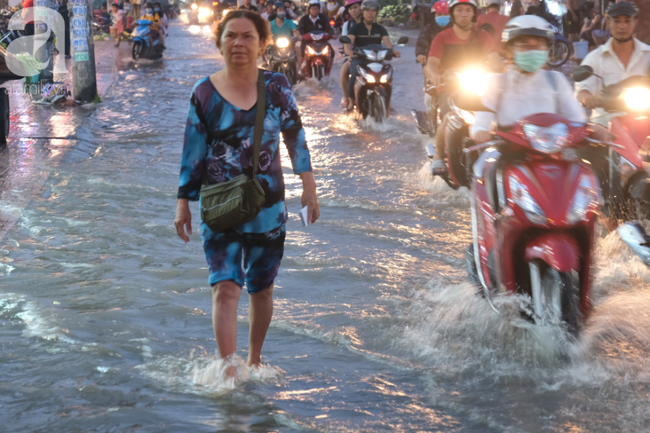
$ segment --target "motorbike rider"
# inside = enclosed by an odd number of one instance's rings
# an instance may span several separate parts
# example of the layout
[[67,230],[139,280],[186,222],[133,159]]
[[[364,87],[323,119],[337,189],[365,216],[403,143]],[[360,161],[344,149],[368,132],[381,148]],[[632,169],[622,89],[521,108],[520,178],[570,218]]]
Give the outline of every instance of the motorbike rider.
[[252,5],[251,0],[244,0],[244,4],[239,7],[239,9],[242,9],[254,12],[259,12],[258,8],[256,6]]
[[585,107],[593,110],[590,120],[598,126],[595,131],[598,138],[606,141],[609,122],[613,117],[624,115],[626,113],[606,113],[603,108],[597,108],[600,93],[603,87],[611,85],[633,76],[648,76],[650,72],[650,46],[643,43],[633,37],[638,21],[638,9],[634,3],[628,2],[611,3],[606,12],[607,25],[612,36],[605,44],[592,51],[586,56],[581,65],[592,67],[595,74],[603,78],[593,76],[575,85],[578,98]]
[[[293,37],[301,40],[300,34],[298,31],[294,22],[287,18],[285,4],[281,1],[277,1],[274,5],[274,9],[275,19],[271,20],[270,27],[274,43],[279,37],[285,37],[289,39]],[[297,63],[298,65],[302,64],[302,58],[300,54],[300,50],[296,50]]]
[[165,38],[168,34],[168,30],[169,20],[167,16],[164,12],[161,7],[161,3],[157,2],[153,3],[154,8],[154,12],[155,12],[159,15],[161,22],[161,34],[162,32]]
[[[348,36],[350,28],[355,24],[361,22],[363,18],[362,16],[361,5],[362,0],[347,0],[345,8],[347,13],[352,17],[342,25],[342,36]],[[350,58],[347,58],[343,64],[341,70],[341,84],[343,95],[341,103],[341,107],[346,108],[348,107],[348,85],[350,70]]]
[[[424,69],[427,63],[429,51],[433,40],[437,34],[453,26],[450,20],[448,2],[445,0],[438,0],[432,7],[432,13],[435,13],[435,20],[425,25],[423,29],[418,36],[415,49],[416,61],[421,64]],[[428,114],[433,108],[431,94],[424,92],[424,102]]]
[[160,17],[153,9],[153,4],[149,2],[150,3],[146,3],[144,13],[140,19],[147,20],[151,21],[150,31],[148,36],[149,38],[150,46],[153,47],[154,41],[157,37],[160,39],[162,48],[165,49],[165,41],[163,33],[160,31],[161,25],[161,21]]
[[293,4],[291,0],[284,0],[284,2],[286,10],[287,18],[291,20],[293,20],[297,19],[297,15],[293,9]]
[[351,44],[344,44],[344,49],[347,55],[352,59],[350,63],[350,77],[348,83],[348,111],[354,110],[354,86],[358,72],[359,61],[353,57],[353,47],[361,47],[373,44],[382,44],[389,49],[393,49],[394,57],[401,58],[400,52],[394,49],[389,37],[388,32],[385,27],[380,25],[375,22],[379,9],[379,3],[375,0],[364,0],[361,6],[362,14],[363,18],[362,22],[356,24],[350,29],[348,34]]
[[326,7],[327,15],[329,19],[334,19],[338,13],[340,6],[337,1],[338,0],[328,0]]
[[[503,66],[501,59],[494,51],[494,46],[491,36],[487,32],[474,28],[478,8],[476,0],[450,0],[449,5],[452,27],[443,31],[436,36],[432,42],[425,70],[425,74],[428,84],[438,87],[440,86],[444,72],[448,69],[456,68],[470,64],[486,59],[494,70],[501,70]],[[447,101],[448,95],[444,92],[439,92],[438,102],[440,110],[441,124],[437,129],[436,138],[435,154],[432,163],[433,174],[444,174],[447,170],[444,161],[444,133],[447,121],[446,115],[449,109]]]
[[548,47],[554,40],[554,29],[545,19],[532,15],[525,15],[511,19],[506,26],[502,37],[508,51],[512,56],[514,64],[506,73],[492,75],[486,87],[486,93],[480,98],[483,105],[494,112],[475,112],[475,122],[469,131],[476,143],[483,143],[492,139],[493,135],[490,131],[493,123],[501,127],[511,126],[524,117],[539,113],[558,113],[573,122],[586,123],[586,113],[572,93],[571,85],[561,72],[542,70],[548,60]]
[[437,34],[446,29],[452,27],[450,20],[448,2],[445,0],[440,0],[432,5],[432,13],[435,13],[435,21],[432,22],[426,25],[419,34],[416,44],[416,61],[424,66],[426,66],[429,51],[433,40]]
[[[329,21],[325,15],[320,13],[321,8],[321,4],[319,0],[310,0],[309,3],[308,14],[306,14],[300,18],[297,28],[301,36],[303,36],[313,31],[320,30],[327,33],[332,37],[334,33],[329,23]],[[304,60],[304,54],[307,44],[304,40],[301,42],[300,57]],[[333,57],[334,53],[331,48],[330,52]],[[303,66],[301,66],[299,70],[303,71]]]
[[492,28],[492,35],[494,42],[497,47],[497,51],[501,42],[503,30],[510,19],[508,16],[500,14],[501,6],[501,0],[488,0],[488,6],[487,13],[479,16],[476,24],[481,28],[488,25]]
[[275,7],[275,3],[274,3],[270,1],[266,3],[264,11],[261,14],[262,17],[270,21],[274,20]]

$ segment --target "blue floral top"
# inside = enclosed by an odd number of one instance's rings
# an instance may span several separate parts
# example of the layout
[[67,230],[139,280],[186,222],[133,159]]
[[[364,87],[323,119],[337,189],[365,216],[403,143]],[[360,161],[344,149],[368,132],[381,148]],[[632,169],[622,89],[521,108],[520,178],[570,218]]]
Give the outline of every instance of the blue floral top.
[[[254,129],[256,117],[256,106],[247,111],[235,107],[221,96],[207,77],[196,82],[193,91],[185,131],[178,198],[199,200],[203,174],[206,169],[207,184],[215,184],[229,180],[243,173],[252,176]],[[286,77],[282,74],[265,71],[266,93],[266,111],[257,178],[266,194],[266,201],[261,211],[253,221],[241,225],[237,230],[249,233],[263,233],[273,230],[286,222],[287,216],[283,175],[279,150],[279,137],[281,131],[290,157],[294,173],[298,174],[311,170],[310,156],[295,98]]]

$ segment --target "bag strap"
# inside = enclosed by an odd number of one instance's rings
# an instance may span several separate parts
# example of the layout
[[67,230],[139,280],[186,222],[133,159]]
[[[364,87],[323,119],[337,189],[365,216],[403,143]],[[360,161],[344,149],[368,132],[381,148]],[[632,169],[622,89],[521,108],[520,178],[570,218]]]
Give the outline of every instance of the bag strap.
[[261,149],[261,143],[264,130],[264,122],[266,111],[265,107],[266,99],[266,93],[264,73],[264,69],[259,69],[257,88],[257,97],[256,120],[254,131],[254,145],[253,168],[252,180],[256,177],[259,165],[259,160]]

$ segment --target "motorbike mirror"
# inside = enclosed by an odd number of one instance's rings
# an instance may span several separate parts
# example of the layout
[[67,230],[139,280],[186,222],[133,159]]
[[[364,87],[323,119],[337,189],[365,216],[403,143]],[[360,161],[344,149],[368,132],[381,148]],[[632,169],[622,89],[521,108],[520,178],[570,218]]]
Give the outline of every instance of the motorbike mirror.
[[587,65],[583,65],[585,66],[579,66],[575,68],[572,72],[572,76],[575,82],[580,82],[585,80],[594,75],[594,71],[592,67]]
[[348,36],[341,36],[340,35],[339,40],[341,43],[350,44],[351,42],[351,41]]
[[399,38],[397,42],[397,45],[402,45],[408,43],[409,39],[408,37],[404,36],[403,36]]

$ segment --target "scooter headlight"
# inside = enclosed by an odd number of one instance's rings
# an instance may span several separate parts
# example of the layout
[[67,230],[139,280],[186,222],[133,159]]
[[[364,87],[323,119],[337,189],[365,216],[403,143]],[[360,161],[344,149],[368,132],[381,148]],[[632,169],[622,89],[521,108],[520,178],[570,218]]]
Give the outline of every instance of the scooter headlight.
[[650,89],[643,87],[636,87],[632,88],[629,88],[624,91],[622,95],[627,107],[632,110],[646,110],[650,109]]
[[289,45],[289,39],[285,38],[278,38],[276,42],[276,45],[280,48],[287,48]]
[[387,83],[388,81],[389,75],[387,74],[383,74],[385,75],[382,75],[380,79],[380,83]]
[[191,7],[192,11],[193,10],[199,9],[198,8],[197,4],[192,4]]
[[327,46],[325,46],[321,53],[323,55],[327,55],[329,52],[329,47]]
[[486,92],[488,85],[488,74],[482,70],[476,69],[470,69],[457,74],[461,88],[465,91],[471,93],[481,96]]
[[542,209],[532,197],[527,189],[517,178],[510,174],[509,179],[509,183],[511,198],[518,207],[523,210],[526,216],[531,223],[541,225],[546,224],[546,216]]
[[369,83],[376,83],[376,81],[375,77],[360,66],[358,66],[358,71],[361,76]]
[[593,184],[591,177],[584,172],[579,179],[578,187],[572,201],[571,205],[567,214],[566,219],[569,224],[575,224],[587,218],[585,218],[589,209],[593,204],[597,205],[601,200],[600,190],[597,186]]
[[533,148],[538,151],[549,154],[557,153],[562,150],[568,138],[568,126],[564,123],[557,123],[549,127],[542,127],[531,124],[526,124],[523,129],[526,136],[530,141]]
[[316,53],[314,49],[311,46],[307,46],[307,50],[310,55],[315,55]]

